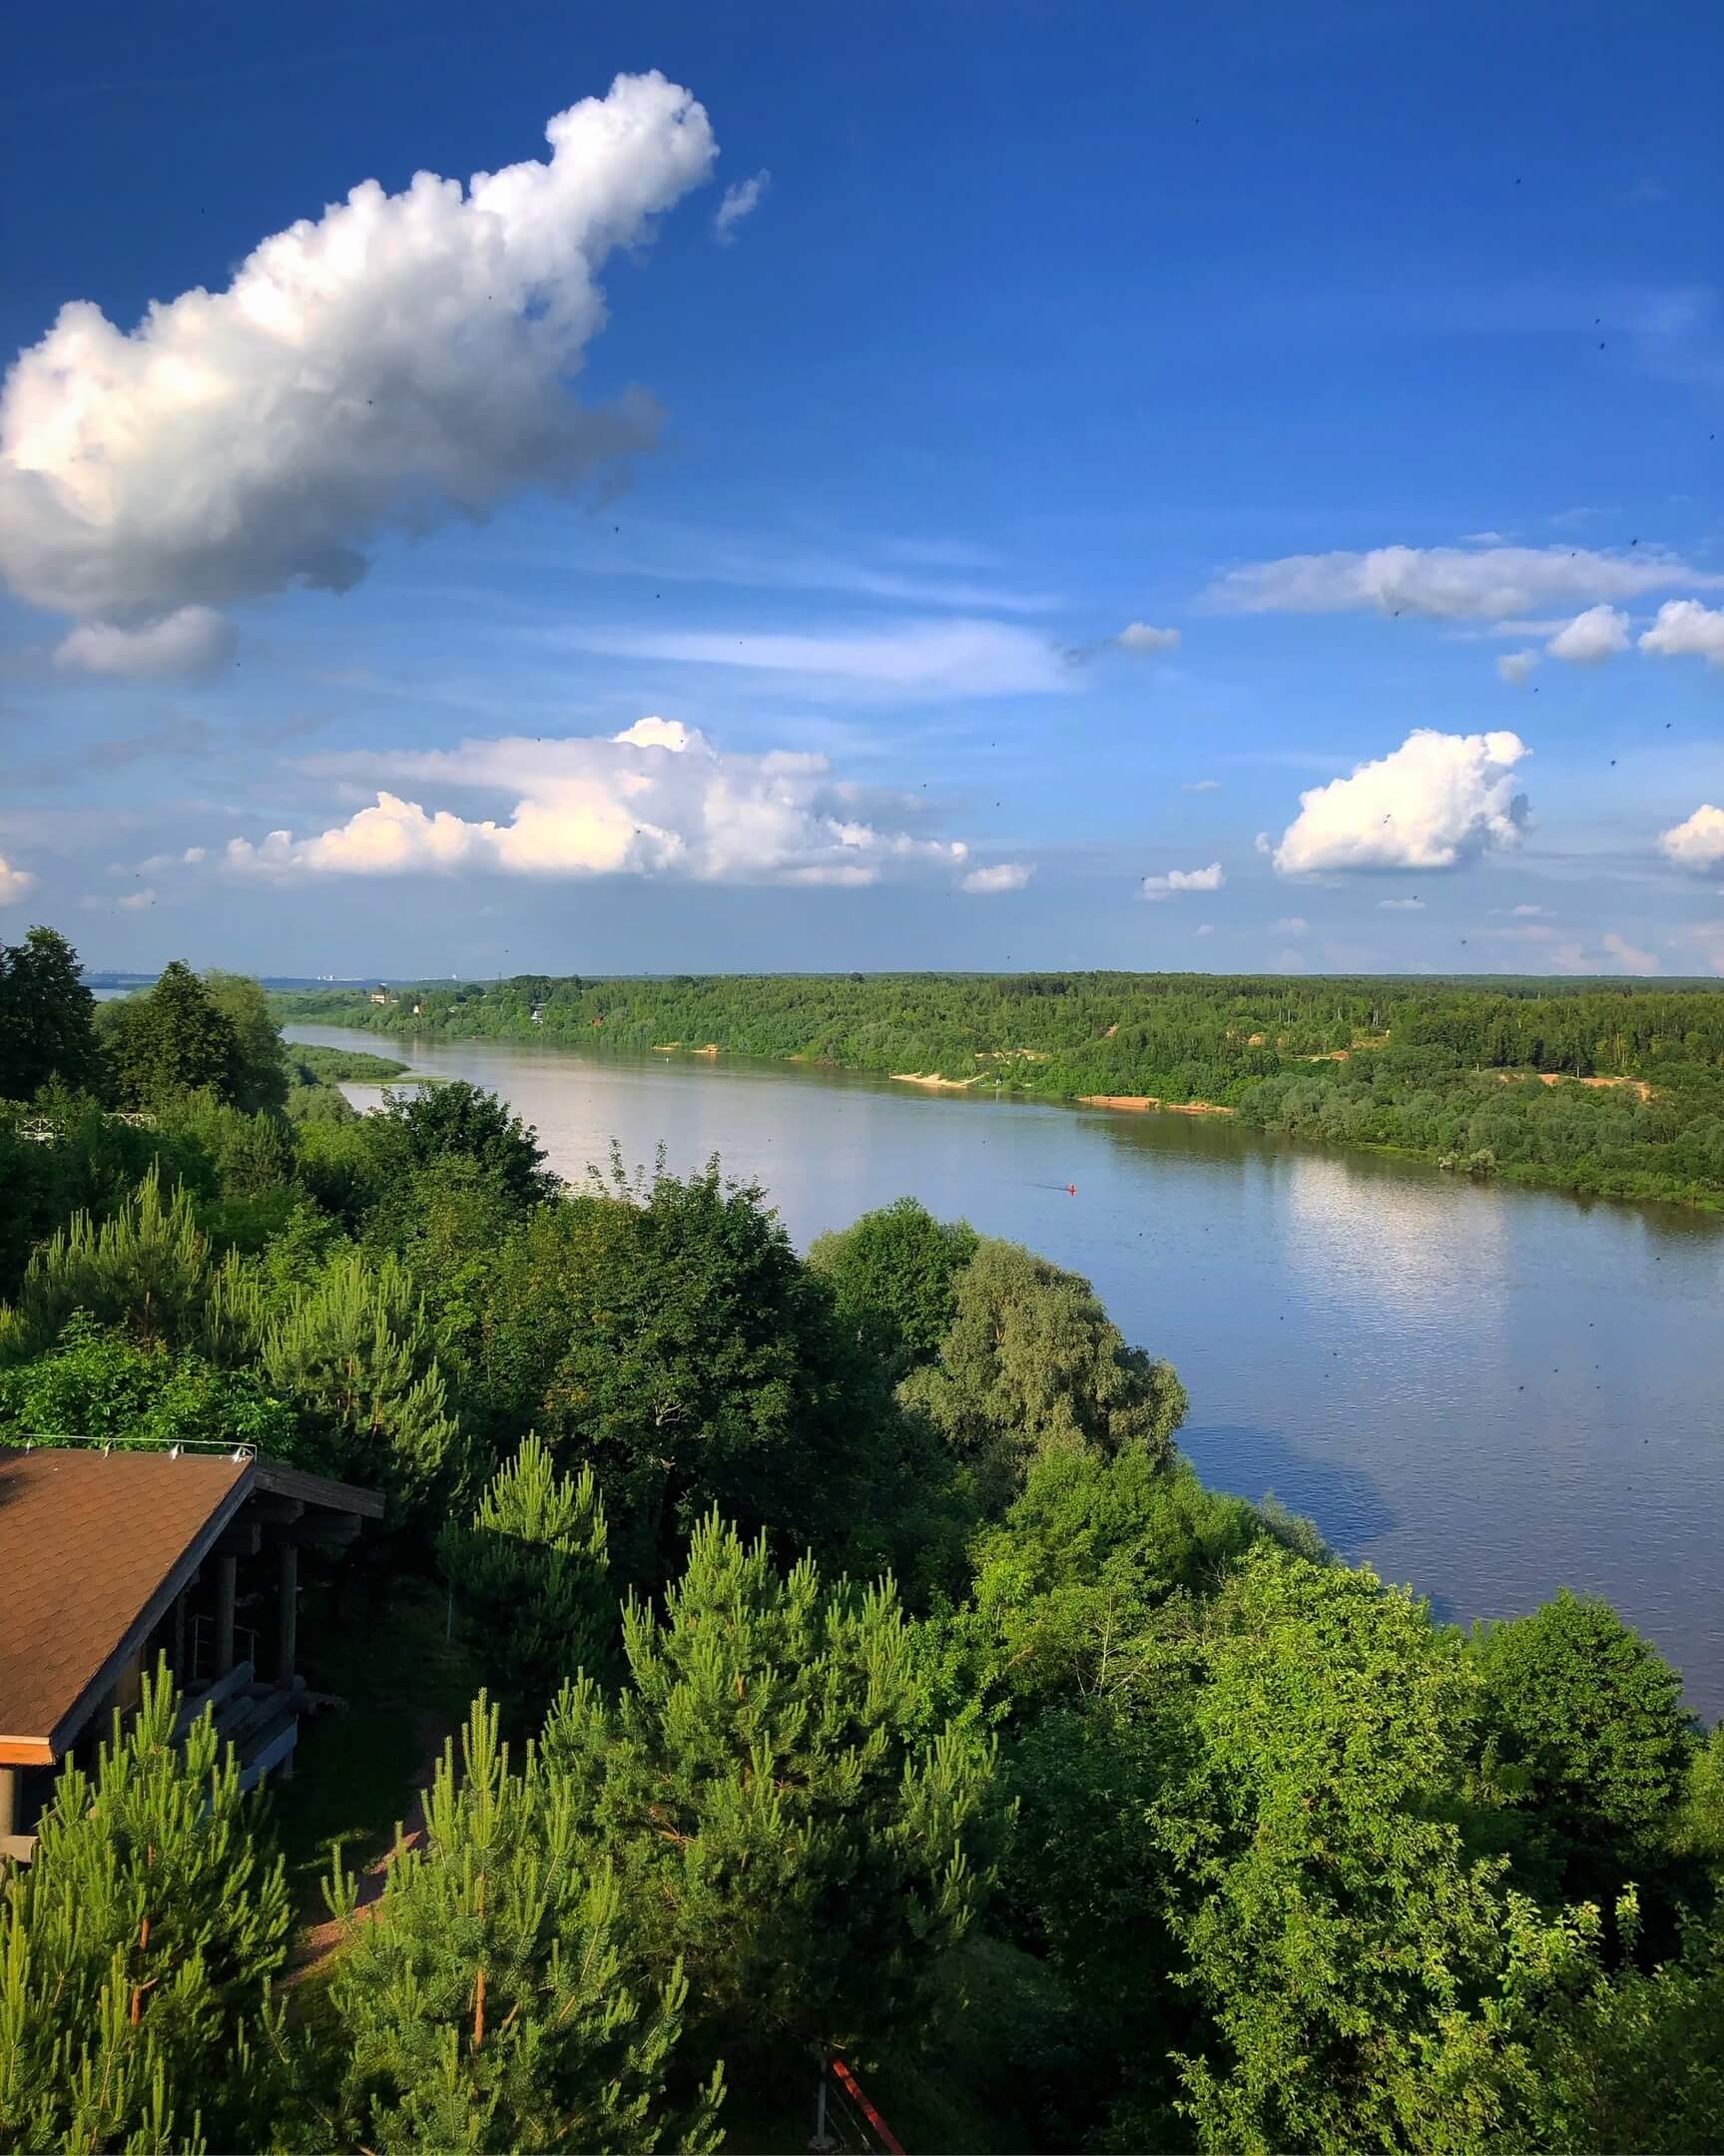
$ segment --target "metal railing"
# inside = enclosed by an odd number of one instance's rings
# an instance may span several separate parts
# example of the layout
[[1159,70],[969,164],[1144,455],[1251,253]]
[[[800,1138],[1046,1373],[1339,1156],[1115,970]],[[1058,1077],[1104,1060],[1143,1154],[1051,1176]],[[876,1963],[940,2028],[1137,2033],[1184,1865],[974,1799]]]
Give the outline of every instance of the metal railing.
[[26,1433],[21,1442],[10,1440],[8,1448],[31,1452],[37,1449],[60,1449],[80,1446],[101,1450],[105,1455],[118,1451],[165,1453],[169,1458],[183,1455],[223,1457],[239,1462],[257,1457],[256,1447],[249,1443],[218,1439],[124,1440],[81,1433],[35,1431]]

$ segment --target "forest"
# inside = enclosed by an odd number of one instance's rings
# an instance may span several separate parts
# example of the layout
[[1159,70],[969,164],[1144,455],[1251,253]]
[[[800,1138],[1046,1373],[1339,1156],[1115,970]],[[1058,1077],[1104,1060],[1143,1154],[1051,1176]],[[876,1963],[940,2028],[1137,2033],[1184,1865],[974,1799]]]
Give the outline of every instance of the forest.
[[1724,983],[1306,978],[1076,973],[1017,976],[932,974],[602,979],[525,975],[491,983],[432,983],[391,989],[382,1003],[355,989],[317,989],[271,998],[280,1018],[364,1027],[400,1038],[536,1038],[607,1053],[709,1052],[802,1060],[894,1075],[933,1075],[968,1088],[1072,1099],[1212,1103],[1255,1127],[1303,1139],[1408,1152],[1466,1174],[1623,1197],[1724,1206]]
[[[349,1704],[308,1731],[292,1785],[245,1797],[206,1717],[183,1734],[165,1673],[91,1767],[68,1770],[0,1903],[0,2146],[38,2151],[802,2150],[823,2058],[841,2054],[909,2151],[1724,2151],[1724,1737],[1684,1711],[1681,1677],[1602,1600],[1566,1592],[1519,1618],[1462,1631],[1412,1590],[1337,1560],[1311,1521],[1204,1486],[1178,1448],[1188,1400],[1174,1368],[1119,1333],[1085,1279],[903,1199],[797,1253],[758,1188],[614,1157],[567,1186],[504,1103],[463,1083],[397,1092],[361,1118],[335,1087],[345,1056],[285,1046],[258,983],[171,964],[149,992],[97,1007],[64,938],[39,928],[0,956],[0,1443],[221,1437],[387,1494],[383,1529],[326,1561],[303,1621]],[[1443,1069],[1620,1065],[1699,1092],[1718,1074],[1724,1004],[1701,993],[1525,993],[1367,984],[922,981],[831,983],[528,983],[446,996],[433,1021],[446,1032],[591,1026],[919,1069],[1032,1047],[1081,1091],[1142,1089],[1150,1072],[1298,1088],[1295,1059],[1372,1032]],[[358,1922],[360,1881],[409,1807],[426,1724],[439,1736],[422,1821]]]

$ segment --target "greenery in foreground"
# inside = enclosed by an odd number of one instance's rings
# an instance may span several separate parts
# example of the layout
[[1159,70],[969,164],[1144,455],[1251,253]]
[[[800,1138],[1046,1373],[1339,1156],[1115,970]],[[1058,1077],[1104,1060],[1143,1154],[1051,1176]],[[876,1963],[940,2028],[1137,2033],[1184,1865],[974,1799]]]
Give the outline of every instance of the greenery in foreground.
[[279,1016],[442,1038],[534,1037],[605,1051],[708,1048],[887,1073],[937,1074],[975,1088],[1070,1098],[1121,1096],[1222,1105],[1255,1127],[1304,1138],[1407,1151],[1464,1172],[1615,1195],[1724,1205],[1724,984],[1534,980],[1309,979],[1175,975],[851,975],[614,980],[521,976],[504,982],[403,989],[380,1007],[353,990],[315,990],[271,998]]
[[[1186,1397],[1173,1370],[1123,1340],[1084,1280],[903,1201],[797,1255],[758,1192],[721,1175],[612,1170],[567,1190],[501,1103],[462,1085],[390,1100],[379,1115],[292,1116],[284,1054],[250,985],[178,975],[100,1033],[71,967],[36,1024],[18,1107],[0,1116],[0,1438],[90,1432],[133,1443],[240,1427],[273,1453],[388,1492],[386,1528],[312,1576],[305,1625],[383,1689],[310,1735],[300,1779],[278,1801],[244,1798],[207,1721],[180,1742],[165,1680],[89,1775],[69,1771],[0,1906],[0,2145],[71,2151],[800,2148],[808,2137],[816,2047],[841,2047],[912,2148],[1421,2152],[1724,2150],[1724,1739],[1684,1715],[1677,1675],[1602,1602],[1564,1594],[1526,1617],[1463,1635],[1410,1592],[1335,1562],[1310,1524],[1205,1488],[1176,1448]],[[403,1807],[388,1777],[468,1679],[481,1686],[426,1792],[424,1839],[396,1859],[367,1921],[353,1921],[354,1874]],[[307,1844],[327,1833],[326,1905],[347,1922],[335,1954],[298,1985],[286,1982]]]

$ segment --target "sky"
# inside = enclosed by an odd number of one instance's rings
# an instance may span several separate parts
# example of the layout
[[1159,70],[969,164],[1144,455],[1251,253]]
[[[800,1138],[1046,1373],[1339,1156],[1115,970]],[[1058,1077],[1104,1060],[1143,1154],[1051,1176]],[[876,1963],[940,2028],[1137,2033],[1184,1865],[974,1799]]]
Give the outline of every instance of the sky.
[[0,151],[0,941],[50,921],[98,968],[153,969],[170,958],[297,975],[966,967],[1694,975],[1724,972],[1724,12],[1683,3],[1166,7],[928,0],[845,10],[738,4],[237,9],[162,3],[29,11],[10,26]]

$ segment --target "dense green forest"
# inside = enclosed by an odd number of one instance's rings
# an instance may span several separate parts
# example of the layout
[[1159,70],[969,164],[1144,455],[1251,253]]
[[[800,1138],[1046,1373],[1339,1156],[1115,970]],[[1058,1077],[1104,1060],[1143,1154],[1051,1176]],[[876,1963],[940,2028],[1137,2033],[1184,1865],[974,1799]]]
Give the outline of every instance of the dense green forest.
[[[290,1788],[245,1798],[206,1718],[181,1739],[166,1677],[91,1772],[67,1771],[0,1907],[0,2146],[36,2150],[787,2150],[808,2145],[821,2055],[841,2051],[910,2150],[1571,2152],[1724,2150],[1724,1733],[1694,1726],[1675,1672],[1602,1601],[1564,1594],[1527,1616],[1463,1634],[1413,1593],[1336,1561],[1311,1523],[1204,1487],[1177,1447],[1187,1399],[1174,1369],[1119,1334],[1085,1280],[902,1200],[798,1254],[756,1188],[614,1160],[568,1188],[503,1103],[460,1083],[395,1096],[357,1118],[306,1050],[283,1049],[257,984],[170,967],[150,994],[97,1011],[61,938],[37,930],[0,958],[0,1442],[224,1436],[387,1493],[383,1532],[328,1560],[305,1626],[351,1669],[350,1709],[309,1732]],[[1159,1043],[1222,1037],[1196,1020],[1223,991],[1169,982],[1164,1032],[1150,985],[868,984],[855,998],[1017,1006],[1016,1046],[1054,1041],[1067,1002]],[[1453,1024],[1471,1061],[1474,992],[1271,984],[1262,1029],[1298,1038]],[[1679,1020],[1682,1070],[1716,1068],[1711,998],[1596,994],[1494,1001],[1573,1015],[1570,1053],[1596,1060],[1605,1017],[1634,1032],[1624,1060],[1659,1071]],[[449,1731],[416,1844],[397,1855],[363,1923],[355,1882],[406,1810],[420,1720]],[[605,1018],[749,996],[736,982],[586,989]],[[771,999],[807,993],[799,1052],[833,1051],[831,984],[768,983],[756,1043],[778,1027]],[[901,1069],[953,1060],[916,1017],[882,1025]],[[1065,1069],[1115,1091],[1150,1062],[1083,1061],[1071,1026]],[[449,1001],[442,1024],[503,1027],[497,993]],[[335,1942],[309,1969],[289,1967],[319,1917]]]
[[355,990],[310,990],[272,998],[279,1017],[365,1027],[396,1036],[547,1039],[604,1051],[702,1050],[804,1060],[1069,1099],[1130,1098],[1223,1106],[1256,1127],[1310,1139],[1412,1152],[1462,1172],[1616,1195],[1724,1206],[1724,983],[1653,988],[1637,983],[1084,974],[1030,976],[855,975],[611,980],[518,976],[508,981],[398,989],[382,1004]]

